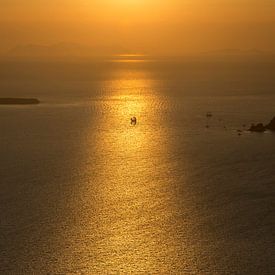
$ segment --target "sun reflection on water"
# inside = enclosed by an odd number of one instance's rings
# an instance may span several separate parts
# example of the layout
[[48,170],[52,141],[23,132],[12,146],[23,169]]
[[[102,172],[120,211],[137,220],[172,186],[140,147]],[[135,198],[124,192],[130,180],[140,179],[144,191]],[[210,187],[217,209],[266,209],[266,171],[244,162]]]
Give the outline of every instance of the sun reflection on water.
[[[120,80],[112,82],[113,94],[109,95],[107,101],[107,112],[104,119],[108,121],[108,127],[103,131],[103,135],[97,141],[96,147],[100,153],[101,163],[105,163],[105,168],[99,174],[100,187],[97,195],[100,199],[97,218],[100,230],[100,237],[97,241],[97,247],[98,269],[107,271],[140,272],[158,269],[158,261],[164,261],[166,252],[161,247],[160,243],[163,236],[163,222],[170,217],[169,203],[170,197],[161,189],[165,189],[166,182],[158,181],[159,171],[166,154],[166,134],[154,131],[150,127],[150,120],[156,117],[152,106],[159,100],[149,81],[140,79]],[[130,120],[133,116],[137,117],[137,125],[131,125]],[[150,89],[150,93],[145,92]]]
[[[151,271],[164,273],[171,270],[171,266],[180,267],[184,266],[181,258],[177,256],[182,248],[182,243],[177,242],[178,225],[173,223],[173,218],[179,211],[176,204],[175,193],[173,189],[174,181],[170,176],[170,170],[174,169],[174,163],[170,161],[169,150],[169,130],[157,123],[159,117],[163,115],[163,100],[157,91],[153,82],[143,77],[126,77],[106,83],[110,92],[101,102],[103,110],[101,117],[100,129],[97,133],[91,132],[93,152],[91,165],[98,168],[92,171],[89,183],[93,199],[92,204],[95,211],[91,219],[96,225],[93,234],[93,245],[90,249],[94,265],[88,272],[122,273],[126,274]],[[130,120],[133,116],[137,117],[137,124],[132,126]]]

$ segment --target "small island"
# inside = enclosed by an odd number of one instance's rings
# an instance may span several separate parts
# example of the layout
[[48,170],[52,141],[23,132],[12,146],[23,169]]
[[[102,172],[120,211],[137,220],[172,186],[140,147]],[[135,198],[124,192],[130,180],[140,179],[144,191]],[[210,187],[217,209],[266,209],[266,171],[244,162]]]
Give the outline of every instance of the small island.
[[0,105],[36,105],[40,103],[40,101],[38,99],[34,98],[0,98]]

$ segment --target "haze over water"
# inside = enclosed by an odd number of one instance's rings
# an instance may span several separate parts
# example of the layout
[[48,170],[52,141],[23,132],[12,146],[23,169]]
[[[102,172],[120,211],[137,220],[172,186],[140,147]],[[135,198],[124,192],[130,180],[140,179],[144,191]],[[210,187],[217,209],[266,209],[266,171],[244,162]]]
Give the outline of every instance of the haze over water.
[[[4,274],[241,274],[274,274],[274,189],[275,137],[274,133],[254,134],[245,132],[239,137],[236,130],[253,122],[267,122],[274,117],[275,83],[275,65],[271,62],[155,62],[130,62],[42,63],[36,62],[2,63],[0,71],[0,97],[36,97],[42,101],[39,106],[0,106],[0,188],[0,207],[1,211],[0,236],[0,271]],[[137,116],[137,125],[131,125],[129,119]],[[213,115],[212,119],[205,116],[210,110]]]

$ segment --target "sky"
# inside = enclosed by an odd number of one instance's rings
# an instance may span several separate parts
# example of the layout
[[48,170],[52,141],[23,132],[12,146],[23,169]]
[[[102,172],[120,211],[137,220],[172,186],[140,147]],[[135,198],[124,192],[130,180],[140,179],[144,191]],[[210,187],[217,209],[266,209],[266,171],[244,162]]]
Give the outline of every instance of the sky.
[[0,0],[0,51],[5,52],[16,47],[33,44],[46,46],[59,44],[66,45],[75,44],[93,48],[95,54],[100,55],[109,54],[110,52],[170,55],[179,55],[228,49],[275,51],[275,0]]

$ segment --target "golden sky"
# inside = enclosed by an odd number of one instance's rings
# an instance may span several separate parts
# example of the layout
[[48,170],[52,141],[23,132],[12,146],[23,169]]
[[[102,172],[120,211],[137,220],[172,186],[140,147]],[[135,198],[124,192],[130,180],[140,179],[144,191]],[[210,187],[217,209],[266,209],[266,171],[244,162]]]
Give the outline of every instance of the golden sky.
[[173,55],[232,48],[237,49],[254,49],[275,51],[275,0],[46,0],[0,0],[0,30],[1,44],[0,49],[3,51],[18,45],[33,44],[48,45],[62,43],[75,43],[97,48],[98,54],[104,54],[105,50],[113,48],[126,52]]

